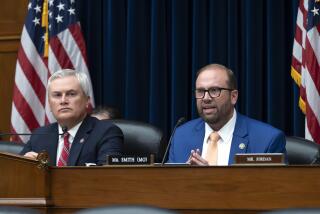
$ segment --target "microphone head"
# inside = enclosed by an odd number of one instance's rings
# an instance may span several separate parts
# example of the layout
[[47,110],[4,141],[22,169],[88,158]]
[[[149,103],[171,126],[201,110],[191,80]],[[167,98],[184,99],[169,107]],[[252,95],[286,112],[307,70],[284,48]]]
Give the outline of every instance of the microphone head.
[[68,130],[69,129],[65,126],[60,127],[62,128],[63,134],[67,132]]
[[181,117],[181,119],[180,117],[177,123],[177,127],[181,125],[186,122],[186,121],[185,117]]

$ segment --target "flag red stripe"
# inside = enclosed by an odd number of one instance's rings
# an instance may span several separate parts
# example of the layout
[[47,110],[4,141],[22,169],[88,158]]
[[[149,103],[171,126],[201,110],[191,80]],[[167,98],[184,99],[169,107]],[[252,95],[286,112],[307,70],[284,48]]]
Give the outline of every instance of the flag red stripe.
[[303,33],[301,29],[297,26],[295,34],[295,40],[300,44],[302,44],[302,37]]
[[38,97],[38,98],[43,106],[45,106],[45,103],[46,89],[33,66],[32,65],[25,54],[23,48],[20,48],[18,54],[18,60],[21,68],[29,82],[33,84],[30,84],[34,90],[34,91]]
[[308,12],[304,7],[304,3],[303,0],[300,0],[299,7],[299,8],[303,15],[303,26],[305,30],[307,27],[307,23],[306,19]]
[[[59,63],[61,68],[67,68],[74,69],[74,66],[71,61],[66,51],[65,50],[64,46],[62,45],[60,41],[57,37],[54,37],[50,39],[50,46],[52,50],[52,51],[56,57],[58,62]],[[53,72],[55,72],[54,70]]]
[[308,50],[309,51],[305,51],[305,61],[304,63],[307,68],[309,71],[311,77],[316,87],[318,92],[320,91],[320,75],[320,67],[316,58],[313,48],[312,48],[308,39],[306,39],[306,50]]
[[74,24],[69,27],[69,30],[71,34],[76,42],[81,52],[82,57],[84,60],[87,65],[88,63],[87,64],[86,50],[86,46],[84,41],[85,41],[81,32],[81,29],[79,24]]
[[301,0],[299,2],[299,8],[303,13],[307,13],[307,12],[304,7],[304,2],[305,1]]
[[303,100],[304,101],[306,102],[306,91],[304,87],[302,86],[300,86],[300,91],[299,89],[300,93],[300,96]]
[[[41,57],[44,64],[45,64],[46,68],[48,68],[48,58],[46,57]],[[50,76],[51,76],[49,70],[48,71],[48,80]]]
[[14,88],[13,101],[15,104],[17,110],[20,114],[22,118],[28,126],[29,130],[32,130],[40,126],[32,111],[32,110],[22,94],[21,93],[19,89],[17,88],[16,84],[14,84]]
[[301,62],[299,62],[293,55],[292,60],[292,65],[295,69],[296,71],[300,73],[301,69]]

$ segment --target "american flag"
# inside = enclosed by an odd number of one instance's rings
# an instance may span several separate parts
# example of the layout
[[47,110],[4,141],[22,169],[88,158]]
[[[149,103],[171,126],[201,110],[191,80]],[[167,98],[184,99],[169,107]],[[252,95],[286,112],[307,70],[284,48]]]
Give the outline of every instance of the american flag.
[[[29,133],[36,128],[55,121],[50,111],[46,94],[47,81],[54,71],[65,68],[69,68],[89,74],[87,64],[86,51],[85,44],[80,25],[76,15],[76,0],[30,0],[26,20],[22,31],[20,48],[18,52],[18,56],[16,66],[15,80],[13,94],[11,122],[11,128],[13,133]],[[90,94],[92,107],[94,104],[92,86],[90,84]],[[19,140],[26,142],[29,138],[25,136],[19,136]]]
[[320,12],[320,0],[300,0],[299,5],[296,26],[295,39],[294,39],[292,63],[291,70],[291,75],[300,88],[299,106],[306,116],[306,122],[305,135],[307,139],[310,139],[320,144],[320,66]]

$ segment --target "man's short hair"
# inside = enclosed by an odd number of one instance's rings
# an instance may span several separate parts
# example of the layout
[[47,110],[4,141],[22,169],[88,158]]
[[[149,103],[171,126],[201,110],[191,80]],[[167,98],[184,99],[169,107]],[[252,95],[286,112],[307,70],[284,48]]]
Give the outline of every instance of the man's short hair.
[[53,73],[51,77],[49,78],[47,87],[48,91],[51,83],[51,82],[57,79],[70,76],[75,76],[78,80],[83,91],[85,95],[89,97],[90,95],[90,82],[88,77],[85,72],[79,72],[72,69],[62,69]]
[[219,64],[210,64],[208,65],[207,65],[198,70],[198,72],[196,74],[196,81],[198,77],[203,71],[210,69],[217,68],[218,68],[226,71],[228,78],[227,86],[231,89],[237,90],[237,81],[235,76],[232,70],[223,65]]

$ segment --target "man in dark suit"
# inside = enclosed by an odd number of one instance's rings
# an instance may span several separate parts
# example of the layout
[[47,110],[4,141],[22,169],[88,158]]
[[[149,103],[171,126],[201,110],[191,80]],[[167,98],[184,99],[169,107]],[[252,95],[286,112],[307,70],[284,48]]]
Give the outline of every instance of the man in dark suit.
[[56,72],[48,79],[48,100],[53,115],[58,122],[36,129],[30,139],[25,146],[21,153],[27,157],[36,158],[39,152],[44,151],[48,152],[51,165],[64,166],[69,166],[84,165],[87,163],[95,163],[98,165],[105,164],[107,155],[121,154],[123,145],[123,135],[121,131],[118,127],[107,121],[101,121],[88,115],[87,112],[90,103],[89,90],[89,80],[87,76],[84,72],[79,72],[69,69],[65,69]]
[[188,122],[177,129],[174,135],[170,150],[168,162],[175,163],[180,163],[185,162],[196,165],[231,165],[234,161],[234,155],[237,153],[282,153],[286,154],[285,144],[285,136],[283,132],[269,125],[256,120],[251,119],[237,112],[234,107],[238,98],[238,93],[236,79],[232,71],[224,66],[217,64],[212,64],[204,67],[197,72],[196,80],[195,99],[196,97],[197,108],[200,118]]

